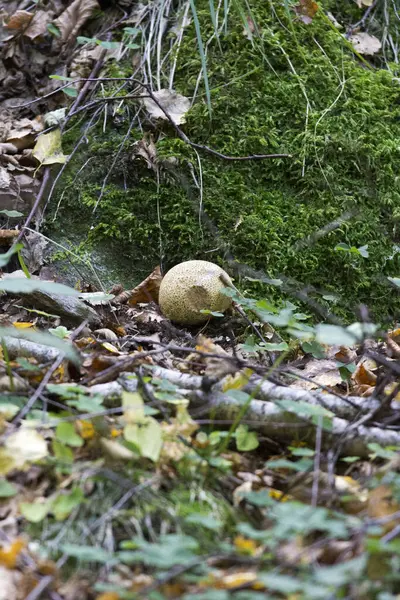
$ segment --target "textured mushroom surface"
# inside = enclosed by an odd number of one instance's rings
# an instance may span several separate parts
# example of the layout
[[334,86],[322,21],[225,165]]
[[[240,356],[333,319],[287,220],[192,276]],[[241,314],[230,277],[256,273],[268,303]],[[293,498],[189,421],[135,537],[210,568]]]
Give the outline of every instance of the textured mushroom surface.
[[180,263],[167,272],[161,283],[159,294],[159,305],[164,315],[172,321],[184,325],[195,325],[206,321],[210,315],[200,313],[200,310],[208,310],[218,312],[224,312],[231,304],[231,299],[222,292],[226,286],[219,276],[223,275],[226,282],[232,282],[225,271],[217,265],[208,261],[194,260]]

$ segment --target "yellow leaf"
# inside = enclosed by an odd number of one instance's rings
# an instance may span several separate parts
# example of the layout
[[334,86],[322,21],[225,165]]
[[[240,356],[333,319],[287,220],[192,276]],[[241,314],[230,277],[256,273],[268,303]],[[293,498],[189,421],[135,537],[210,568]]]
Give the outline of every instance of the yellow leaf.
[[115,346],[108,342],[105,342],[101,344],[103,348],[110,352],[114,354],[118,354],[118,355],[122,354]]
[[225,379],[222,390],[225,392],[231,389],[236,389],[240,390],[247,385],[251,376],[253,372],[251,369],[247,368],[241,371],[240,371],[233,376],[229,374]]
[[119,600],[120,597],[119,594],[118,594],[114,592],[105,592],[96,597],[96,600]]
[[16,566],[18,558],[21,552],[26,546],[26,542],[20,538],[17,538],[11,545],[5,548],[0,548],[0,564],[4,566],[9,569],[14,569]]
[[49,165],[57,163],[64,164],[68,157],[62,153],[62,138],[60,129],[57,128],[49,132],[39,135],[35,146],[32,152],[33,156],[38,160],[41,165]]
[[123,392],[122,397],[122,406],[124,414],[124,421],[128,423],[135,423],[141,420],[145,417],[143,400],[141,396],[138,392]]
[[30,328],[34,326],[34,323],[28,322],[13,322],[12,325],[18,329],[25,329]]
[[88,440],[92,439],[95,435],[95,429],[93,425],[90,421],[83,420],[79,420],[76,422],[79,432],[80,435],[83,439]]
[[225,574],[220,577],[215,583],[215,587],[218,589],[233,589],[254,584],[256,583],[257,579],[257,573],[250,571],[236,571],[238,572]]
[[240,553],[253,556],[256,552],[258,548],[257,543],[253,540],[246,538],[242,536],[236,536],[234,540],[234,544],[236,548]]

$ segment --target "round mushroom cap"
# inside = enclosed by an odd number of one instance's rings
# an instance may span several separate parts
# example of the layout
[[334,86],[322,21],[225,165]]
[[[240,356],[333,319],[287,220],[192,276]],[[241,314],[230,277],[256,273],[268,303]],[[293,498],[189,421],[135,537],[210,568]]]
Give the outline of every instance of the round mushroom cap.
[[231,304],[231,299],[224,294],[222,290],[226,287],[220,276],[224,276],[226,282],[231,282],[230,278],[224,270],[214,263],[200,260],[193,260],[180,263],[168,271],[161,283],[159,293],[159,305],[164,315],[172,321],[184,325],[193,325],[203,323],[210,317],[206,314],[202,314],[199,310],[206,310],[218,312],[224,312]]

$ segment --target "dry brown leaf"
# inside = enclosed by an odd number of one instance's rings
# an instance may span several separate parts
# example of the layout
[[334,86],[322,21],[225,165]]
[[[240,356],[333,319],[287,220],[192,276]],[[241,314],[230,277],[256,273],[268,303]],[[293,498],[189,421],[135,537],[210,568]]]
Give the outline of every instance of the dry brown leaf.
[[12,14],[10,18],[7,22],[4,28],[11,30],[22,30],[29,25],[33,17],[33,13],[23,10],[18,10],[13,14]]
[[31,21],[28,26],[23,33],[24,36],[28,37],[33,40],[34,39],[45,34],[47,30],[47,26],[51,21],[53,17],[53,13],[51,11],[38,9],[34,14]]
[[319,8],[318,4],[313,0],[300,0],[298,5],[295,6],[294,9],[298,17],[303,23],[307,24],[311,23]]
[[377,377],[370,369],[367,364],[363,362],[358,365],[356,370],[351,378],[359,385],[363,385],[374,386],[376,383]]
[[161,271],[158,265],[149,276],[137,286],[132,290],[131,295],[129,299],[129,304],[133,306],[139,303],[158,302],[159,289],[162,279]]
[[380,51],[382,45],[380,40],[376,37],[369,34],[365,32],[360,32],[349,37],[349,40],[352,44],[357,52],[364,55],[371,55],[375,54]]
[[73,41],[81,28],[91,16],[95,10],[101,8],[96,0],[74,0],[62,14],[53,22],[54,26],[58,28],[60,32],[62,42]]
[[157,154],[156,147],[154,143],[153,136],[150,135],[145,137],[141,140],[135,143],[134,148],[134,156],[141,156],[146,162],[148,168],[157,171]]
[[308,381],[301,379],[295,379],[290,385],[290,387],[299,388],[308,390],[315,389],[321,386],[332,388],[341,383],[342,380],[336,361],[328,359],[313,359],[308,362],[303,370],[291,369],[303,377],[307,377]]
[[[400,506],[396,500],[391,489],[388,485],[381,485],[370,491],[368,500],[367,513],[369,518],[378,519],[392,515],[400,510]],[[398,516],[392,520],[381,525],[384,532],[386,533],[390,531],[396,526],[400,524],[400,520]]]
[[[158,101],[156,102],[151,98],[144,99],[143,102],[150,116],[156,118],[160,118],[164,120],[169,120],[164,111],[166,111],[173,122],[177,125],[179,125],[185,122],[185,115],[190,107],[190,100],[184,96],[183,96],[171,90],[163,89],[153,93],[153,97]],[[160,109],[160,104],[164,110]]]

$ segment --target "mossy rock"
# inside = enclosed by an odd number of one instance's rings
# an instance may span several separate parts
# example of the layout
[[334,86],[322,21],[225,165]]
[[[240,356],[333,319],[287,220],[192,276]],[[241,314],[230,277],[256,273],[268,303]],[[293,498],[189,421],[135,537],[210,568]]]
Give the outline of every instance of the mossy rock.
[[[230,272],[232,265],[244,264],[284,283],[278,288],[250,282],[242,277],[241,267],[236,270],[237,283],[247,292],[276,298],[290,295],[352,319],[358,304],[368,305],[375,319],[394,318],[400,305],[396,291],[388,285],[387,276],[399,276],[400,162],[400,87],[397,73],[381,68],[380,58],[369,58],[370,68],[360,61],[323,15],[317,15],[309,26],[293,19],[282,6],[262,0],[249,2],[260,33],[251,40],[244,35],[242,17],[231,9],[227,31],[207,45],[207,65],[211,94],[212,113],[210,117],[203,86],[183,128],[190,139],[227,155],[239,156],[287,152],[291,158],[230,162],[199,152],[202,172],[202,201],[192,173],[198,173],[198,159],[192,150],[165,124],[156,144],[160,180],[141,158],[132,159],[133,144],[144,136],[133,128],[130,138],[124,139],[135,107],[134,100],[127,100],[121,116],[108,118],[105,133],[100,126],[88,130],[89,145],[81,145],[58,189],[65,191],[58,218],[84,224],[86,248],[107,242],[132,263],[131,284],[136,283],[160,261],[164,269],[184,260],[204,259],[219,263]],[[193,95],[201,65],[193,23],[185,32],[177,60],[174,89],[188,96]],[[346,25],[355,21],[363,14],[354,3],[328,1],[321,3]],[[211,37],[213,29],[207,0],[196,2],[204,41]],[[66,144],[72,147],[81,133],[78,125],[68,133]],[[118,158],[98,201],[105,177],[118,152]],[[368,258],[349,249],[367,246]],[[347,244],[349,251],[338,248],[338,244]]]

